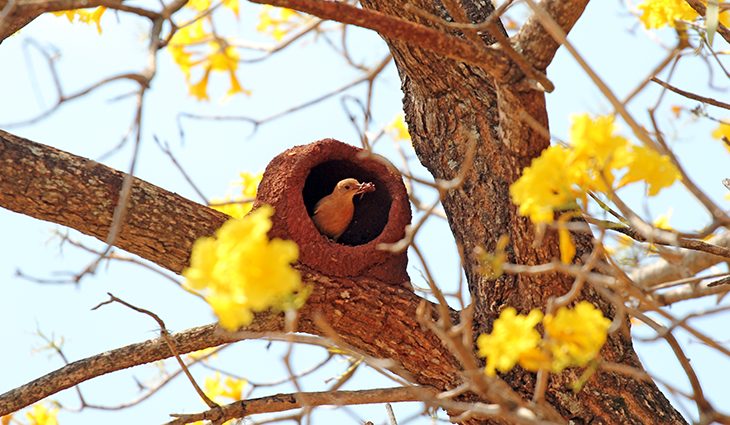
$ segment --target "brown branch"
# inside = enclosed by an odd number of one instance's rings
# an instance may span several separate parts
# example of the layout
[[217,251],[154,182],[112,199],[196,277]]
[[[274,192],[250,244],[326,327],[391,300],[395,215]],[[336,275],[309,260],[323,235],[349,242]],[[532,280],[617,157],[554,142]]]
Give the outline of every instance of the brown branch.
[[[531,63],[537,70],[545,70],[551,62],[560,45],[545,29],[536,13],[533,13],[515,38],[516,47]],[[567,35],[582,14],[589,1],[585,0],[543,0],[540,5],[560,26]]]
[[403,41],[414,47],[419,47],[468,64],[480,67],[489,73],[499,81],[512,72],[512,63],[504,52],[497,48],[489,47],[478,47],[462,39],[395,16],[372,10],[362,9],[345,3],[337,2],[313,0],[250,0],[256,3],[288,8],[311,14],[320,18],[358,26],[376,31],[386,38]]
[[676,87],[658,79],[654,77],[650,80],[656,83],[665,88],[680,95],[688,98],[694,100],[714,106],[730,110],[730,104],[719,101],[718,100],[702,96],[680,89]]
[[328,405],[355,405],[394,402],[420,401],[433,398],[437,392],[431,387],[398,387],[392,388],[352,391],[337,391],[307,392],[287,394],[279,394],[255,399],[239,401],[203,412],[195,414],[172,414],[176,419],[168,423],[168,425],[182,425],[193,422],[205,420],[220,423],[230,419],[241,418],[256,414],[280,412],[305,407]]
[[[638,269],[630,274],[631,280],[635,282],[641,287],[650,288],[666,282],[693,275],[723,261],[722,257],[698,251],[690,251],[679,254],[683,257],[678,261],[669,262],[663,259]],[[730,232],[725,232],[707,240],[706,243],[727,248],[730,247]]]
[[209,407],[218,407],[218,404],[209,398],[196,382],[180,355],[179,351],[174,343],[164,322],[158,315],[151,311],[131,304],[117,297],[108,292],[110,299],[97,305],[91,310],[95,310],[105,305],[115,302],[119,303],[133,310],[146,315],[152,318],[156,321],[160,328],[160,334],[163,339],[178,363],[180,367],[198,394]]
[[[0,395],[0,417],[32,404],[46,397],[96,377],[113,372],[171,357],[170,349],[163,338],[156,338],[144,342],[133,344],[73,362],[28,383]],[[170,336],[181,353],[186,353],[243,339],[243,337],[232,338],[214,325],[207,325],[176,333]],[[264,315],[256,319],[253,331],[264,331],[283,329],[283,320],[275,315]]]

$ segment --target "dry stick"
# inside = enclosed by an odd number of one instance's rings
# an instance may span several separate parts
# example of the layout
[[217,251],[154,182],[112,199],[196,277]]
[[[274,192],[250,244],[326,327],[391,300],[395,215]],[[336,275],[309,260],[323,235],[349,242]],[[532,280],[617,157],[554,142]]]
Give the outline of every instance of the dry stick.
[[510,72],[512,64],[507,55],[500,49],[490,47],[481,49],[461,39],[410,21],[380,12],[358,8],[345,3],[313,0],[251,0],[255,3],[266,4],[281,7],[285,7],[314,15],[321,18],[354,25],[373,30],[385,37],[405,42],[411,45],[435,52],[449,58],[482,68],[491,75],[498,80]]
[[709,243],[704,241],[693,239],[689,239],[677,236],[676,240],[657,239],[651,240],[647,238],[637,230],[623,224],[611,222],[607,223],[605,221],[594,219],[590,217],[584,217],[588,222],[599,226],[609,224],[603,227],[607,230],[611,230],[625,235],[639,242],[643,242],[654,243],[660,245],[677,247],[699,251],[725,258],[730,259],[730,248]]
[[374,404],[388,402],[404,402],[421,401],[433,397],[437,392],[431,387],[400,387],[396,388],[389,388],[353,391],[342,391],[302,392],[287,394],[279,394],[255,399],[238,401],[221,407],[217,409],[195,414],[172,414],[176,419],[166,425],[182,425],[196,421],[209,420],[225,420],[245,417],[255,414],[280,412],[304,407],[305,403],[309,406]]
[[664,338],[670,346],[684,371],[687,376],[693,391],[693,398],[697,404],[701,422],[708,411],[715,411],[705,397],[700,383],[688,359],[684,353],[679,343],[671,332],[662,332],[665,328],[643,313],[631,307],[626,307],[626,311],[630,314],[648,325],[657,333],[662,333]]
[[91,310],[96,310],[102,306],[115,302],[119,303],[135,311],[148,315],[156,321],[160,327],[160,334],[169,348],[171,352],[176,359],[179,365],[186,375],[197,393],[209,407],[213,408],[218,407],[218,404],[213,401],[204,393],[190,373],[186,365],[180,356],[179,351],[172,340],[164,322],[158,315],[150,311],[133,305],[123,300],[116,297],[112,294],[108,292],[110,299],[99,304]]
[[210,116],[188,113],[180,113],[177,118],[180,135],[184,134],[182,127],[181,119],[184,118],[202,120],[227,121],[242,121],[247,122],[254,126],[254,132],[259,126],[287,115],[291,113],[314,105],[328,99],[333,96],[345,91],[364,82],[370,81],[377,77],[391,60],[390,53],[371,70],[366,74],[336,89],[303,103],[261,119],[256,119],[245,116]]
[[710,98],[698,95],[678,88],[668,83],[653,77],[651,81],[658,84],[663,87],[684,97],[714,106],[730,110],[730,104],[726,103]]
[[210,206],[208,199],[202,192],[182,166],[178,161],[173,153],[170,148],[167,142],[162,143],[156,135],[153,138],[155,142],[162,152],[167,155],[170,160],[193,190],[200,198],[203,203]]

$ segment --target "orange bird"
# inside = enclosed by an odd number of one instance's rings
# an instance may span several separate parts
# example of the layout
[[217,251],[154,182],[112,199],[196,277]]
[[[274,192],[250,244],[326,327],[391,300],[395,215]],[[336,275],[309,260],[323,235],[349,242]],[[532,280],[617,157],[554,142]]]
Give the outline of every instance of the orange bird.
[[375,187],[373,183],[359,183],[355,178],[347,178],[338,182],[331,194],[326,196],[319,200],[315,206],[313,218],[314,223],[318,230],[323,234],[336,241],[344,232],[352,220],[354,212],[354,207],[353,200],[354,196],[374,191]]

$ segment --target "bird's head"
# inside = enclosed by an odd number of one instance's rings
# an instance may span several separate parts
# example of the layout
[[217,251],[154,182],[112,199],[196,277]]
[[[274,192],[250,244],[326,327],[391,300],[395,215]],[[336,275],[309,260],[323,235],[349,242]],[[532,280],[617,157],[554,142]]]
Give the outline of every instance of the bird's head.
[[367,193],[375,190],[374,184],[370,183],[359,183],[356,179],[352,178],[347,178],[339,181],[335,188],[335,192],[344,196],[354,197],[356,195]]

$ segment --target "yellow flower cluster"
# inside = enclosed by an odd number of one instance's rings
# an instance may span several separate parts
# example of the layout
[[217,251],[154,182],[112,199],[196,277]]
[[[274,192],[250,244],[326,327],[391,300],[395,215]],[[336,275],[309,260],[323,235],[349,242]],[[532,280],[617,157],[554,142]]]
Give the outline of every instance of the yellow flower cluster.
[[57,415],[59,410],[58,408],[49,408],[44,405],[40,404],[36,404],[32,406],[30,411],[26,412],[26,418],[29,420],[28,425],[58,425]]
[[[510,188],[512,200],[519,207],[520,215],[529,216],[534,223],[552,222],[555,211],[576,209],[578,199],[584,199],[587,191],[606,192],[608,188],[618,189],[632,183],[642,181],[646,183],[648,195],[652,196],[681,178],[677,169],[668,157],[648,148],[632,144],[625,138],[615,134],[614,116],[601,116],[593,118],[586,114],[574,116],[570,134],[570,147],[551,145],[524,170],[522,175]],[[619,182],[615,183],[617,171],[625,173]]]
[[[699,14],[684,0],[646,0],[637,6],[642,12],[640,19],[647,29],[652,29],[661,28],[665,26],[676,27],[677,21],[692,21],[698,18]],[[730,12],[722,10],[719,14],[719,22],[726,27],[730,25]],[[707,4],[706,0],[702,2]]]
[[256,28],[258,32],[269,35],[279,42],[289,33],[300,25],[304,21],[303,15],[298,12],[291,9],[276,7],[269,5],[264,5],[259,14],[259,22]]
[[256,195],[258,186],[263,176],[263,173],[253,174],[243,171],[240,175],[240,180],[234,185],[241,188],[239,195],[231,196],[227,196],[222,199],[215,199],[211,200],[211,204],[219,204],[210,206],[212,208],[235,218],[242,218],[249,213],[253,205],[252,201]]
[[102,16],[107,8],[103,6],[100,6],[92,10],[86,9],[77,9],[53,12],[54,15],[59,16],[66,16],[71,23],[78,19],[78,21],[87,24],[95,24],[98,32],[100,35],[102,32],[102,28],[100,22]]
[[[212,14],[204,14],[200,17],[176,31],[168,44],[167,48],[173,59],[184,73],[190,94],[199,100],[209,100],[208,85],[211,73],[216,72],[227,73],[229,78],[229,88],[227,92],[227,97],[239,93],[250,94],[250,90],[243,89],[236,75],[240,56],[235,47],[229,45],[225,39],[207,29],[212,27]],[[206,11],[211,5],[210,0],[192,0],[187,3],[187,7],[200,11]],[[238,1],[225,1],[223,3],[238,16]],[[192,82],[192,76],[193,70],[202,75],[197,82]]]
[[699,16],[693,8],[689,6],[685,0],[646,0],[637,6],[642,12],[640,19],[647,29],[660,28],[666,26],[675,27],[677,21],[694,21]]
[[391,136],[395,141],[411,141],[411,137],[408,130],[407,123],[406,125],[404,114],[400,112],[394,119],[391,123],[386,126],[386,130]]
[[307,295],[298,271],[291,266],[298,258],[298,246],[292,241],[277,239],[270,240],[267,234],[272,224],[270,218],[274,212],[272,207],[264,205],[241,219],[232,219],[223,224],[213,237],[199,238],[193,245],[189,267],[183,273],[188,287],[202,292],[224,328],[231,330],[250,324],[253,318],[253,313],[271,308],[278,309],[296,308],[302,305]]
[[[529,371],[536,371],[543,368],[557,373],[569,367],[586,365],[597,356],[607,337],[607,331],[611,322],[592,304],[586,301],[581,301],[572,309],[561,307],[556,314],[543,316],[541,311],[534,309],[527,315],[517,314],[515,309],[511,307],[505,308],[494,323],[492,333],[480,335],[477,340],[480,356],[486,357],[485,373],[490,376],[494,376],[496,371],[507,372],[518,364]],[[542,321],[546,334],[543,339],[534,327]]]
[[247,384],[247,380],[227,377],[222,381],[220,372],[216,372],[214,376],[206,377],[204,385],[206,395],[213,400],[220,403],[226,398],[234,401],[243,400],[243,389]]

